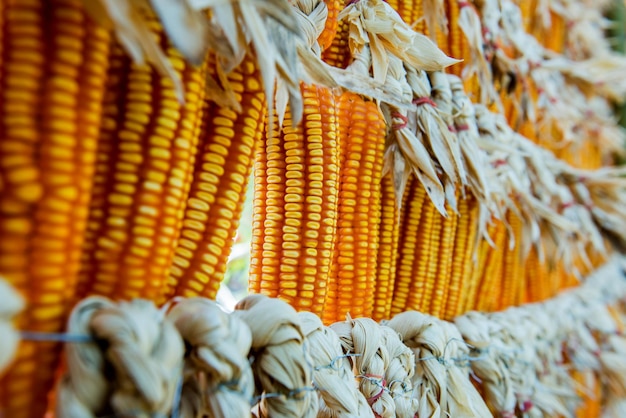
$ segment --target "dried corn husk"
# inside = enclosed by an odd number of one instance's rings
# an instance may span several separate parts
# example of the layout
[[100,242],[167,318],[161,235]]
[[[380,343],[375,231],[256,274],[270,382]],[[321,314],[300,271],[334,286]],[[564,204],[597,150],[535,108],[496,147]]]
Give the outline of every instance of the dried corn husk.
[[329,328],[323,326],[321,319],[309,312],[299,312],[299,316],[311,356],[313,369],[312,380],[319,394],[320,409],[317,418],[355,418],[359,417],[368,418],[375,416],[362,393],[358,391],[350,360],[343,352],[339,338],[336,333]]
[[261,417],[276,416],[300,418],[317,416],[318,406],[317,397],[310,387],[311,378],[310,357],[304,345],[304,336],[298,316],[295,310],[285,302],[262,295],[251,295],[239,302],[233,315],[247,324],[252,332],[252,369],[255,375],[257,395],[262,397],[259,403],[259,412]]
[[237,318],[222,311],[215,302],[201,298],[194,298],[180,301],[168,312],[168,318],[176,327],[187,347],[183,385],[181,397],[181,417],[194,417],[207,415],[213,417],[239,417],[243,418],[252,416],[250,403],[254,390],[253,374],[248,361],[248,355],[252,342],[252,335],[247,325]]
[[184,348],[182,340],[172,323],[150,302],[143,300],[115,303],[100,297],[90,297],[82,301],[74,308],[68,323],[68,332],[73,335],[90,336],[95,341],[65,345],[68,371],[57,388],[56,416],[71,418],[85,418],[102,416],[111,413],[118,415],[148,416],[156,414],[167,414],[172,408],[176,389],[180,383]]
[[19,342],[19,334],[13,328],[12,320],[24,307],[24,302],[21,296],[4,280],[0,277],[0,334],[2,338],[0,342],[0,374],[11,361],[16,352]]
[[452,324],[427,315],[412,311],[397,315],[386,324],[398,332],[407,346],[411,348],[415,356],[416,366],[416,371],[414,379],[415,395],[420,401],[419,416],[487,417],[492,416],[479,394],[469,381],[469,370],[468,363],[463,360],[469,351],[457,330]]

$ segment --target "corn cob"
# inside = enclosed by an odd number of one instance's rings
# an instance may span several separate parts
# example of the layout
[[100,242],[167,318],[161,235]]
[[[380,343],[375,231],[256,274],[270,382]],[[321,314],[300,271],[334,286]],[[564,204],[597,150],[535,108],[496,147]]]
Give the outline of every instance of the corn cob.
[[[279,134],[276,121],[270,127],[268,123],[263,124],[263,136],[261,141],[259,141],[257,153],[254,163],[254,187],[251,247],[250,251],[251,255],[249,266],[248,293],[261,293],[261,281],[263,274],[263,262],[271,262],[271,257],[266,260],[262,257],[264,242],[264,226],[267,215],[266,206],[266,199],[268,196],[268,187],[267,178],[270,173],[280,167],[284,169],[284,163],[277,158],[272,161],[272,170],[268,172],[266,146],[267,138],[276,138]],[[274,188],[280,185],[275,184],[270,187]],[[275,121],[278,119],[274,118],[271,120]]]
[[374,301],[374,308],[372,318],[377,321],[390,318],[391,312],[391,307],[394,291],[394,280],[396,273],[396,265],[399,240],[399,225],[400,211],[396,202],[395,189],[390,175],[385,175],[382,180],[382,185],[380,202],[382,206],[381,212],[381,216],[379,248],[377,258],[377,266],[376,281]]
[[[466,38],[462,32],[459,22],[460,10],[458,0],[446,0],[446,7],[448,23],[448,50],[452,58],[463,59],[469,58],[469,56],[466,57],[468,47]],[[459,63],[459,64],[451,66],[448,71],[453,74],[460,76],[463,68],[463,63]]]
[[349,29],[350,25],[347,19],[337,23],[338,24],[335,35],[329,47],[323,51],[322,56],[323,61],[332,66],[343,69],[347,67],[351,59],[351,53],[349,47]]
[[201,296],[214,299],[223,279],[245,199],[247,186],[258,144],[262,142],[262,138],[266,107],[260,76],[254,57],[248,55],[238,68],[228,75],[230,84],[243,110],[240,114],[211,102],[207,103],[201,132],[199,151],[181,233],[170,273],[170,279],[176,286],[175,295],[189,296]]
[[325,305],[324,320],[330,322],[342,320],[348,312],[353,317],[372,316],[374,306],[377,265],[377,257],[379,246],[380,206],[382,170],[382,162],[385,140],[385,124],[383,116],[374,102],[367,101],[352,93],[343,93],[338,99],[338,109],[340,156],[340,171],[337,234],[330,281],[333,292],[329,292]]
[[582,399],[582,403],[576,411],[576,418],[597,417],[602,416],[601,412],[602,400],[601,401],[602,396],[601,383],[593,370],[582,371],[572,370],[572,377],[580,386],[579,395]]
[[328,10],[328,15],[326,20],[324,29],[317,39],[322,51],[326,50],[332,43],[337,33],[338,25],[339,25],[338,16],[343,7],[343,0],[324,0]]
[[545,292],[543,289],[545,286],[546,279],[545,268],[539,260],[539,256],[536,249],[534,247],[529,254],[528,258],[525,264],[525,273],[527,289],[527,302],[535,302],[543,300]]
[[551,25],[549,30],[549,34],[542,38],[538,38],[543,40],[546,47],[558,53],[562,53],[565,48],[567,32],[566,29],[566,24],[564,18],[550,10],[550,19]]
[[[145,19],[150,23],[151,29],[159,38],[172,65],[180,77],[185,88],[185,104],[181,105],[177,100],[172,81],[157,74],[156,70],[146,65],[133,64],[120,47],[116,47],[111,58],[109,93],[105,99],[105,115],[101,129],[93,196],[80,276],[82,297],[89,293],[128,299],[140,297],[161,302],[167,290],[168,277],[189,191],[199,135],[206,71],[206,64],[199,68],[189,66],[172,46],[168,45],[162,27],[153,15]],[[120,84],[126,85],[127,89],[119,89]]]
[[423,274],[417,274],[414,278],[409,294],[407,306],[407,310],[417,310],[423,312],[430,313],[431,300],[433,296],[437,277],[439,239],[445,218],[438,212],[434,204],[431,200],[427,200],[424,205],[420,228],[423,233],[419,235],[418,240],[417,252],[415,258],[419,265],[424,264]]
[[514,213],[510,211],[507,215],[507,221],[511,228],[514,239],[514,247],[511,248],[508,241],[505,240],[503,260],[504,264],[502,269],[501,296],[498,301],[496,309],[501,310],[520,303],[519,284],[523,279],[523,266],[521,242],[523,224],[521,219]]
[[500,221],[496,221],[494,227],[493,241],[495,246],[489,247],[484,266],[484,273],[480,278],[480,282],[479,293],[476,302],[476,309],[480,311],[495,311],[501,296],[501,278],[502,274],[504,250],[507,243],[507,231],[504,223]]
[[[399,252],[397,262],[393,297],[391,310],[392,316],[407,309],[411,289],[413,280],[417,277],[424,277],[426,265],[424,261],[416,260],[418,246],[421,241],[421,235],[426,228],[423,227],[422,220],[424,208],[428,208],[427,196],[426,191],[422,184],[413,179],[411,184],[406,186],[406,200],[400,222],[400,237]],[[417,264],[418,270],[414,269]]]
[[445,313],[447,300],[450,286],[452,269],[455,240],[457,229],[459,215],[453,212],[452,208],[446,203],[446,209],[449,216],[441,221],[443,222],[438,242],[437,261],[437,270],[435,280],[435,286],[431,295],[430,308],[429,313],[441,319]]
[[262,293],[283,299],[299,310],[309,310],[319,315],[324,304],[334,242],[337,217],[338,175],[338,153],[335,99],[330,89],[316,86],[303,86],[304,108],[303,121],[293,128],[290,112],[286,114],[283,128],[279,131],[275,125],[269,132],[280,132],[277,136],[268,136],[265,146],[266,173],[255,172],[264,176],[265,194],[255,193],[255,205],[261,204],[266,208],[262,235],[253,248],[251,265],[261,276],[254,279]]
[[[0,73],[0,171],[6,182],[0,198],[0,272],[26,299],[28,308],[15,325],[24,330],[46,332],[61,332],[75,292],[81,248],[86,224],[107,66],[109,34],[89,21],[79,0],[25,0],[5,3],[1,8],[0,42],[3,57]],[[52,385],[60,347],[53,343],[23,341],[20,346],[16,360],[0,382],[0,415],[7,417],[42,417],[46,409],[47,394]]]
[[[477,261],[471,277],[468,281],[468,290],[465,296],[464,307],[464,311],[477,310],[479,304],[483,303],[483,300],[494,295],[495,286],[491,283],[484,283],[488,279],[487,270],[489,267],[489,259],[494,257],[494,249],[488,241],[480,236],[475,256]],[[495,234],[497,230],[498,221],[495,221],[487,227],[487,233],[493,240],[494,244],[497,242]]]
[[459,199],[458,208],[459,213],[454,241],[451,271],[450,273],[448,295],[446,302],[445,312],[442,317],[449,320],[463,313],[464,305],[464,300],[463,295],[467,294],[475,263],[473,259],[475,248],[476,235],[478,228],[478,207],[474,198],[468,195],[465,198]]

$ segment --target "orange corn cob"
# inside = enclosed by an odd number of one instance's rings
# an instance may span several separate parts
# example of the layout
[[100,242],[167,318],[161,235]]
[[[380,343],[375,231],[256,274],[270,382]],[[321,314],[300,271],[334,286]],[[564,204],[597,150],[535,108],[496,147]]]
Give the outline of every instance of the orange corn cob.
[[533,247],[525,264],[525,270],[527,289],[528,302],[535,302],[543,300],[546,293],[547,293],[544,289],[546,285],[547,278],[545,266],[540,263],[538,254],[536,249]]
[[488,254],[485,260],[484,273],[480,278],[480,286],[475,305],[477,310],[487,312],[495,310],[498,305],[501,294],[501,281],[503,262],[504,250],[507,243],[507,232],[504,223],[496,221],[492,237],[495,246],[489,248]]
[[242,109],[240,114],[211,102],[206,105],[200,139],[199,150],[179,241],[169,276],[176,287],[175,295],[189,296],[201,296],[214,299],[224,277],[229,256],[238,226],[246,194],[246,190],[258,145],[262,140],[266,108],[264,94],[255,57],[247,56],[237,69],[230,73],[228,77]]
[[[267,178],[273,172],[280,168],[284,169],[284,161],[281,162],[279,158],[273,159],[270,170],[268,170],[267,159],[267,151],[266,146],[267,138],[273,138],[278,136],[277,125],[275,122],[272,127],[265,123],[263,127],[263,134],[262,139],[257,146],[258,148],[256,157],[254,161],[254,188],[252,230],[249,271],[248,289],[249,293],[261,294],[261,281],[263,274],[263,264],[265,261],[262,256],[265,236],[264,229],[265,220],[267,216],[266,204],[269,199]],[[280,184],[274,184],[269,188],[273,188],[273,193]],[[268,258],[268,263],[272,260]]]
[[[161,301],[166,293],[169,273],[189,191],[200,129],[201,112],[205,89],[206,65],[199,68],[189,66],[172,46],[167,45],[165,52],[182,81],[185,91],[185,104],[181,105],[177,100],[172,81],[162,77],[150,66],[133,64],[123,51],[117,46],[112,54],[108,90],[104,105],[104,116],[100,135],[97,168],[94,180],[94,190],[81,270],[81,296],[90,293],[119,298],[129,299],[138,297]],[[165,36],[157,19],[150,15],[151,30],[165,43]],[[120,84],[125,85],[126,89],[119,89]]]
[[[448,43],[448,50],[451,57],[459,59],[465,59],[470,57],[466,55],[468,48],[467,40],[459,25],[460,10],[458,0],[446,0],[446,9],[449,29],[447,37]],[[463,68],[463,63],[459,63],[452,66],[447,70],[451,73],[460,76]]]
[[[423,278],[427,266],[423,263],[420,264],[416,258],[419,239],[422,232],[422,218],[424,210],[428,204],[426,191],[422,184],[414,179],[406,188],[406,202],[404,203],[400,223],[400,231],[399,248],[391,311],[392,316],[406,310],[410,295],[413,280],[421,273]],[[415,270],[415,266],[418,266],[418,270]]]
[[[437,275],[439,239],[443,224],[445,218],[437,211],[433,203],[430,199],[425,202],[423,209],[422,220],[420,223],[420,234],[418,237],[418,245],[415,259],[418,265],[415,271],[419,273],[414,277],[409,293],[409,297],[407,305],[407,310],[416,310],[430,314],[430,301],[433,296]],[[423,266],[422,270],[419,269]]]
[[385,122],[382,114],[374,102],[366,101],[354,93],[345,92],[338,99],[339,140],[341,152],[340,157],[340,173],[337,230],[337,238],[331,271],[329,291],[325,304],[324,321],[333,322],[345,319],[347,312],[353,317],[371,317],[374,308],[377,265],[377,256],[379,247],[380,205],[383,154],[385,141]]
[[347,20],[339,21],[335,35],[330,45],[323,51],[322,56],[323,61],[332,66],[343,69],[347,67],[351,60],[351,53],[349,47],[349,24]]
[[497,310],[501,310],[519,304],[520,299],[519,290],[519,283],[523,281],[523,267],[521,241],[522,228],[523,228],[522,220],[515,214],[509,211],[507,215],[507,221],[510,226],[515,240],[514,247],[510,249],[509,241],[505,239],[503,262],[501,288],[501,296],[498,301]]
[[447,203],[446,208],[449,217],[443,219],[440,234],[437,241],[438,245],[437,252],[437,270],[435,278],[435,286],[433,292],[426,297],[431,297],[429,313],[434,316],[441,318],[445,315],[446,305],[450,286],[456,233],[457,233],[458,216]]
[[394,291],[394,280],[396,273],[396,265],[399,242],[400,223],[399,222],[400,212],[396,202],[394,186],[390,175],[385,175],[382,180],[381,198],[380,200],[382,207],[381,214],[380,235],[379,248],[377,258],[377,268],[374,304],[373,319],[379,321],[390,318],[391,312],[391,307]]
[[576,418],[592,418],[602,416],[601,412],[602,402],[601,400],[602,396],[601,383],[593,370],[581,371],[574,370],[571,372],[573,378],[580,386],[579,395],[582,399],[582,402],[576,412]]
[[476,234],[478,229],[478,206],[476,200],[468,194],[465,198],[459,199],[458,204],[459,215],[456,229],[449,286],[445,312],[443,318],[449,320],[463,313],[464,313],[464,297],[468,292],[473,270],[475,266],[474,258]]
[[[4,3],[0,8],[0,43],[2,50],[0,74],[0,177],[6,181],[0,195],[0,274],[25,296],[28,307],[15,325],[22,330],[45,332],[62,332],[75,293],[81,248],[86,224],[96,150],[97,137],[108,62],[109,34],[88,19],[80,0],[21,0]],[[52,385],[60,347],[56,343],[22,341],[17,357],[0,382],[0,415],[4,417],[42,417],[46,411],[47,395]]]
[[339,13],[343,7],[343,0],[325,0],[325,3],[328,9],[328,15],[326,20],[324,29],[320,35],[319,35],[317,40],[322,50],[323,51],[327,49],[332,43],[336,35],[339,23],[338,18]]
[[[254,286],[260,288],[262,293],[285,300],[299,310],[308,310],[320,315],[324,304],[336,230],[339,167],[338,158],[336,107],[335,99],[330,89],[312,85],[303,87],[304,107],[303,121],[293,128],[291,116],[287,111],[283,128],[279,130],[276,125],[267,131],[280,133],[268,137],[265,144],[266,172],[261,172],[258,164],[256,174],[264,176],[265,195],[259,187],[255,196],[255,205],[260,204],[265,206],[262,237],[257,238],[253,248],[251,264],[257,275]],[[254,226],[259,227],[258,214]]]

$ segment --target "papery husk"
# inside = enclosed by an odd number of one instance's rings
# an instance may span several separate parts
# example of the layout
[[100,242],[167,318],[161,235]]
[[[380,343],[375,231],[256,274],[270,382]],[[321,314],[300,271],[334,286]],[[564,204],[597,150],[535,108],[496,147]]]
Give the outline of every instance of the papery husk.
[[2,335],[0,342],[0,376],[4,369],[8,366],[14,357],[19,343],[20,337],[18,333],[14,328],[12,321],[17,314],[24,309],[25,303],[21,295],[18,294],[9,283],[0,277],[0,335]]
[[362,45],[369,44],[372,54],[372,74],[374,79],[379,82],[384,82],[387,76],[390,55],[395,56],[411,67],[428,71],[437,71],[460,61],[448,57],[427,37],[412,30],[410,26],[404,22],[395,10],[383,0],[363,0],[349,4],[340,14],[338,19],[347,19],[351,26],[350,33],[350,47],[351,51],[359,50]]
[[477,347],[470,354],[473,358],[469,363],[478,379],[487,401],[496,413],[507,415],[522,411],[529,416],[572,416],[580,401],[570,372],[572,368],[582,371],[589,370],[599,371],[607,366],[601,364],[602,356],[610,360],[615,347],[604,341],[615,341],[617,326],[608,309],[609,306],[626,297],[626,282],[619,258],[614,258],[590,277],[579,287],[565,292],[545,302],[525,305],[490,314],[470,312],[455,319],[455,323],[461,332],[466,342]]
[[180,382],[184,349],[183,343],[175,327],[165,316],[163,311],[157,310],[151,302],[140,299],[116,304],[102,297],[90,297],[80,302],[74,309],[68,322],[68,332],[73,335],[91,336],[95,341],[66,345],[67,372],[57,388],[56,416],[71,418],[85,418],[101,416],[111,412],[117,415],[149,416],[156,414],[167,414],[172,409],[176,389]]
[[386,326],[380,326],[384,336],[384,342],[390,357],[390,361],[385,373],[388,388],[396,406],[396,417],[401,418],[414,418],[418,408],[418,400],[413,395],[412,379],[415,372],[415,360],[413,352],[403,343],[398,333],[393,329]]
[[362,393],[358,391],[350,360],[343,352],[339,338],[336,333],[329,328],[324,326],[317,316],[309,312],[302,312],[298,314],[311,356],[313,370],[312,381],[318,391],[320,408],[317,418],[374,418],[373,412]]
[[237,318],[222,311],[215,302],[201,298],[191,298],[180,301],[168,312],[168,319],[173,322],[187,346],[184,378],[181,396],[182,412],[181,417],[194,417],[206,415],[217,418],[233,417],[250,418],[250,403],[254,390],[254,380],[248,357],[252,341],[252,335],[247,325]]
[[329,327],[338,335],[345,354],[355,354],[351,359],[356,376],[359,382],[359,389],[371,405],[372,410],[376,416],[383,418],[391,418],[396,416],[396,409],[394,400],[384,385],[385,373],[390,363],[390,356],[384,343],[384,333],[376,322],[369,318],[361,318],[353,319],[349,318],[345,321],[334,323]]
[[281,394],[285,396],[269,396],[259,401],[260,417],[270,417],[278,415],[284,417],[303,418],[316,416],[318,409],[317,395],[309,389],[311,380],[310,357],[304,345],[304,336],[298,316],[295,310],[285,302],[277,299],[271,299],[266,296],[255,294],[245,298],[236,305],[233,315],[246,323],[252,332],[252,344],[251,355],[253,360],[252,365],[256,383],[256,393],[259,397],[265,394]]
[[416,364],[416,374],[414,380],[414,392],[416,397],[423,400],[420,404],[420,413],[425,416],[484,417],[492,416],[480,395],[470,381],[468,363],[463,359],[469,351],[455,327],[451,324],[430,316],[412,311],[397,315],[386,324],[398,332],[404,342],[414,352]]

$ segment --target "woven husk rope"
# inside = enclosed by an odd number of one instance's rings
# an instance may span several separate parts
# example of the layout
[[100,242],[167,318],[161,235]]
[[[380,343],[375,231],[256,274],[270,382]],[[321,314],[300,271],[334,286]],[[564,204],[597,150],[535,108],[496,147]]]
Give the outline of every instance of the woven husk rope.
[[181,380],[184,350],[182,339],[174,326],[165,316],[163,311],[156,309],[152,303],[144,300],[137,300],[115,304],[107,299],[98,297],[90,297],[80,302],[71,314],[68,325],[68,332],[73,335],[90,336],[94,341],[81,343],[68,344],[65,351],[68,371],[62,379],[57,390],[56,416],[67,418],[85,418],[96,417],[112,413],[119,415],[143,416],[147,414],[167,414],[172,408],[177,386]]
[[[233,313],[226,314],[214,302],[199,298],[175,301],[161,309],[144,300],[116,303],[100,297],[90,297],[77,304],[68,322],[68,334],[86,341],[65,343],[67,371],[57,387],[57,417],[94,417],[109,413],[138,416],[164,416],[176,409],[181,417],[194,417],[202,413],[214,416],[263,416],[375,417],[452,416],[475,417],[496,416],[572,416],[581,401],[571,374],[573,370],[601,375],[606,418],[620,416],[626,403],[626,341],[624,330],[626,319],[626,277],[623,258],[614,258],[580,285],[549,300],[493,313],[470,312],[448,322],[417,312],[406,312],[380,324],[368,318],[348,319],[325,328],[313,313],[296,313],[287,303],[256,294],[244,299]],[[481,398],[473,384],[480,386]]]
[[254,380],[252,371],[247,357],[252,343],[252,335],[248,326],[235,316],[224,313],[215,302],[201,298],[191,298],[177,303],[168,314],[168,319],[173,322],[183,339],[187,348],[185,358],[184,384],[182,390],[180,414],[181,418],[207,415],[217,418],[223,417],[242,418],[251,416],[249,404],[254,392]]
[[[358,391],[355,381],[351,363],[348,355],[344,355],[339,337],[333,330],[324,326],[320,318],[309,312],[302,312],[298,314],[311,356],[313,369],[312,378],[313,385],[319,392],[320,400],[318,418],[329,418],[333,417],[340,418],[354,417],[373,418],[373,413],[362,393]],[[343,390],[337,390],[340,386]]]
[[290,305],[277,299],[271,299],[263,295],[251,295],[239,302],[233,315],[247,324],[252,332],[252,369],[255,375],[257,394],[265,397],[258,403],[260,417],[270,417],[279,416],[284,417],[303,418],[315,416],[318,406],[317,397],[312,390],[308,390],[311,383],[311,361],[306,350],[303,333],[297,313]]

